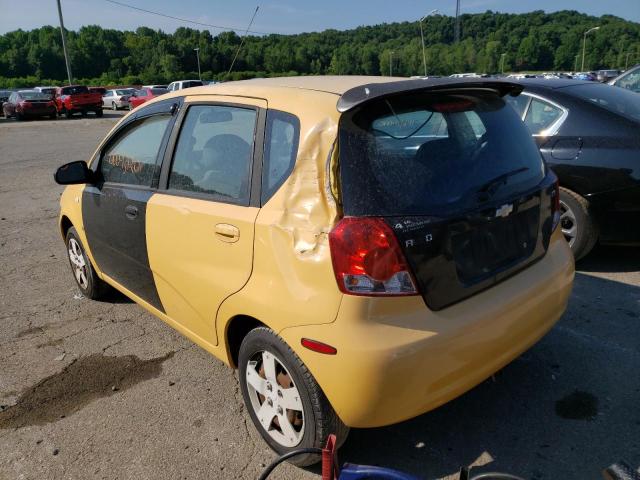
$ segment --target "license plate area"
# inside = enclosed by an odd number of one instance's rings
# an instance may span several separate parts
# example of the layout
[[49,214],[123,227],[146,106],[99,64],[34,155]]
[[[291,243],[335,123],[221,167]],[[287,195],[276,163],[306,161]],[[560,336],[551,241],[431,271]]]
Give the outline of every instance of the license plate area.
[[464,232],[456,233],[451,236],[451,248],[459,280],[466,285],[474,284],[498,273],[531,256],[536,246],[539,223],[539,208],[530,208],[505,217],[493,218],[481,223],[472,225]]

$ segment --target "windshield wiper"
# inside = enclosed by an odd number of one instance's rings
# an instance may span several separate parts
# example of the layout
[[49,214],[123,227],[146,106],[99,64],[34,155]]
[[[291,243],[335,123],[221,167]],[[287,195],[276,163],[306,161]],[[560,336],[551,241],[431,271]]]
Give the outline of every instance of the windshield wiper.
[[485,201],[495,194],[499,187],[507,183],[508,178],[518,174],[529,170],[529,167],[520,167],[520,168],[509,171],[502,174],[486,182],[480,186],[474,189],[474,193],[478,194],[485,194],[486,196],[481,200]]

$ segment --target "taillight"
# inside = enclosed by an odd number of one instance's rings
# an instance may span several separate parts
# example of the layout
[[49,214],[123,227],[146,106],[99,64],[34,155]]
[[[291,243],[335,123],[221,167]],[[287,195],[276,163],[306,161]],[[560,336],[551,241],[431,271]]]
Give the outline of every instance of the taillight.
[[560,210],[560,199],[559,180],[556,178],[554,185],[554,189],[551,196],[552,208],[552,233],[556,229],[560,222],[561,213]]
[[371,296],[382,295],[415,295],[417,291],[409,268],[392,229],[381,218],[363,217],[344,217],[329,234],[329,241],[334,271],[339,289],[346,294]]

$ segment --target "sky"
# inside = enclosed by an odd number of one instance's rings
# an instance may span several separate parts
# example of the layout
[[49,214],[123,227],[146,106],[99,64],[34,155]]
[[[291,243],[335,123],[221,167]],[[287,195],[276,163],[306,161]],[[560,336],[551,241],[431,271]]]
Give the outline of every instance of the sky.
[[[173,16],[241,31],[246,28],[257,5],[261,6],[251,30],[256,32],[285,34],[324,30],[330,28],[342,30],[364,25],[371,25],[389,22],[416,20],[434,8],[444,15],[455,15],[455,0],[274,0],[118,0],[123,3]],[[161,17],[119,6],[104,0],[61,0],[66,28],[76,30],[83,25],[96,24],[106,28],[133,30],[140,25],[172,32],[180,26],[208,29],[215,35],[221,30],[193,25],[176,20]],[[640,23],[640,0],[461,0],[461,13],[479,13],[489,10],[511,13],[520,13],[536,10],[554,11],[561,10],[575,10],[596,16],[611,14]],[[0,0],[0,34],[20,28],[27,30],[45,25],[58,25],[56,0]]]

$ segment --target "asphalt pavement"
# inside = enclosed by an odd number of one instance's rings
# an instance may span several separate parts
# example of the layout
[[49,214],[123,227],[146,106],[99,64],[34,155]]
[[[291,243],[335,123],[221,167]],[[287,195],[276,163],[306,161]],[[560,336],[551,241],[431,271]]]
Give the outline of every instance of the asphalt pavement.
[[[274,457],[253,426],[244,408],[234,372],[123,296],[115,293],[103,302],[89,301],[77,292],[57,225],[61,187],[53,183],[54,168],[69,161],[87,158],[121,114],[107,111],[104,117],[19,122],[0,118],[0,403],[0,480],[29,479],[198,479],[255,478]],[[538,344],[500,372],[460,398],[415,419],[387,428],[354,430],[340,452],[340,460],[393,467],[427,479],[454,478],[461,465],[483,465],[482,470],[505,470],[529,479],[597,479],[605,466],[622,458],[636,467],[640,464],[640,248],[600,247],[578,264],[574,290],[568,310],[554,329]],[[305,470],[287,465],[274,472],[273,479],[318,479],[318,468]]]

